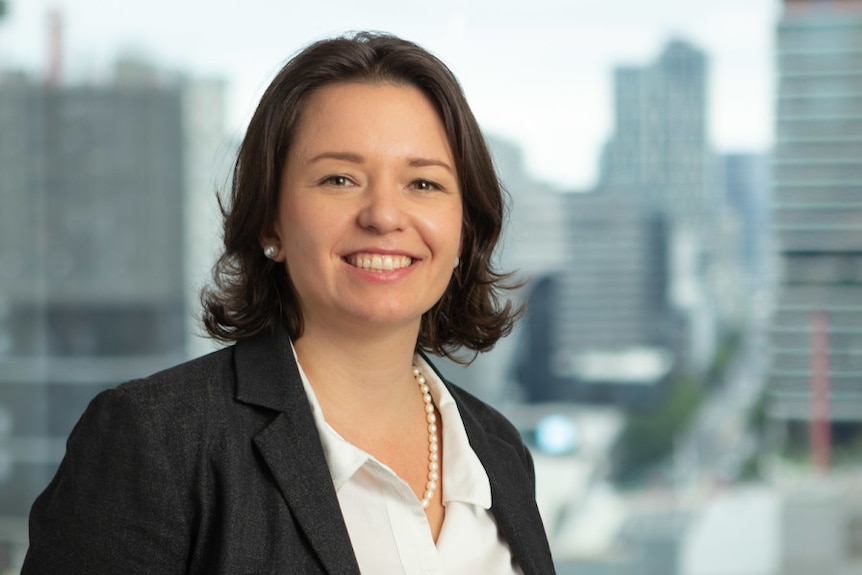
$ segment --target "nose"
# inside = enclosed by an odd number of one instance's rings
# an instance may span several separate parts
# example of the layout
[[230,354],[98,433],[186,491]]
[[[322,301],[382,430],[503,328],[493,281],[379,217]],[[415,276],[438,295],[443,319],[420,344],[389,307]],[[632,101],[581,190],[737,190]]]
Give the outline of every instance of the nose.
[[367,188],[364,197],[364,201],[358,216],[358,222],[361,227],[380,233],[386,233],[403,229],[405,221],[404,198],[397,186],[393,185],[374,185]]

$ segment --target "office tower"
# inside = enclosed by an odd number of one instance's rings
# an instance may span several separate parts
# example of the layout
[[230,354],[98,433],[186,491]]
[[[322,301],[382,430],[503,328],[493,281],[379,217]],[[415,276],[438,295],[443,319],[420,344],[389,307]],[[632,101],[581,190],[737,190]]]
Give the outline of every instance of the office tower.
[[665,343],[656,328],[667,314],[666,295],[667,279],[666,237],[661,214],[646,212],[638,206],[619,198],[598,194],[573,194],[566,198],[568,219],[567,241],[570,257],[564,273],[560,278],[560,286],[566,297],[560,309],[566,320],[560,328],[561,347],[576,350],[599,349],[620,349]]
[[529,303],[536,312],[525,320],[532,338],[519,365],[520,378],[535,381],[531,386],[537,399],[574,399],[630,403],[648,402],[676,363],[702,369],[712,357],[719,318],[736,294],[723,283],[721,293],[716,287],[734,266],[733,221],[719,203],[714,158],[707,141],[706,102],[707,60],[703,52],[678,39],[667,44],[656,61],[643,67],[621,66],[614,73],[614,132],[603,150],[598,184],[591,193],[568,195],[565,204],[565,264],[556,272],[541,278]]
[[701,50],[682,40],[670,41],[655,61],[643,67],[619,66],[614,73],[614,131],[602,154],[598,192],[621,197],[664,217],[667,241],[668,301],[676,314],[683,332],[678,357],[692,368],[701,369],[712,359],[720,333],[739,321],[741,313],[738,304],[742,294],[738,254],[738,224],[719,193],[718,175],[707,132],[707,95],[708,59]]
[[673,40],[667,44],[656,61],[644,67],[620,66],[614,72],[614,133],[603,152],[599,188],[605,191],[625,195],[650,207],[671,215],[673,220],[699,225],[707,217],[716,200],[712,156],[707,137],[707,58],[704,52],[682,40]]
[[713,348],[715,308],[705,288],[717,258],[708,259],[706,233],[718,225],[714,208],[716,193],[711,154],[706,136],[706,93],[707,59],[703,52],[685,42],[676,39],[667,44],[656,61],[643,67],[623,66],[614,71],[614,131],[603,151],[597,184],[591,193],[570,195],[566,200],[566,262],[560,273],[545,279],[540,292],[554,298],[557,306],[547,316],[548,327],[532,326],[537,330],[552,330],[546,359],[529,358],[525,363],[544,367],[543,396],[633,404],[650,400],[675,363],[682,362],[699,367],[707,362]]
[[830,445],[858,440],[862,419],[862,204],[862,6],[861,0],[785,0],[776,35],[778,83],[774,160],[774,229],[782,273],[777,306],[771,329],[773,360],[769,375],[770,414],[796,446],[811,444],[819,467],[828,466]]
[[624,404],[640,403],[651,400],[658,385],[670,370],[675,342],[672,336],[672,317],[668,302],[668,241],[665,217],[623,197],[598,192],[583,194],[572,194],[566,197],[567,230],[566,243],[568,258],[564,271],[554,279],[557,300],[555,328],[555,346],[549,350],[550,376],[547,381],[557,382],[556,399],[573,399]]
[[[139,61],[120,61],[110,84],[68,86],[11,74],[0,76],[0,243],[0,429],[4,448],[0,456],[0,517],[23,522],[36,495],[47,485],[63,454],[65,438],[91,398],[100,390],[185,360],[189,341],[187,281],[188,256],[187,221],[197,216],[188,212],[192,175],[204,169],[191,164],[207,138],[214,138],[222,121],[219,86],[203,90],[200,83],[160,71]],[[0,571],[20,561],[21,538],[12,538],[8,553],[0,549]],[[207,121],[189,104],[203,105],[203,92],[216,102],[203,109],[214,113]],[[212,125],[191,130],[190,117]]]

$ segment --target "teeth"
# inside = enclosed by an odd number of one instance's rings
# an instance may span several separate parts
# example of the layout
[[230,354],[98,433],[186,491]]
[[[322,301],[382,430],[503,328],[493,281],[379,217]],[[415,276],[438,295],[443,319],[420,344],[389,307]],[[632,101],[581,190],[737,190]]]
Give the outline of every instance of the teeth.
[[380,272],[397,270],[409,266],[412,262],[412,258],[405,256],[399,256],[372,254],[357,254],[349,257],[347,262],[356,267],[371,271]]

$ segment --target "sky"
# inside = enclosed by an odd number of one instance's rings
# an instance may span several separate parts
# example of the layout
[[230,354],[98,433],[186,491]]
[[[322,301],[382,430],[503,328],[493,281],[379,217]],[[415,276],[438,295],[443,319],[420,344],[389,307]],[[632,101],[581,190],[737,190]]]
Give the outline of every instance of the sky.
[[441,58],[456,73],[483,130],[521,146],[530,174],[562,189],[587,189],[594,183],[600,148],[612,133],[612,69],[619,65],[648,65],[671,38],[683,39],[704,50],[709,56],[709,135],[716,151],[768,151],[772,141],[774,71],[772,51],[775,25],[780,9],[779,0],[439,0],[412,3],[404,0],[316,0],[308,1],[247,0],[229,3],[222,0],[150,0],[143,2],[92,0],[7,0],[8,18],[0,24],[0,68],[20,68],[40,75],[47,69],[47,13],[58,9],[64,20],[64,73],[67,82],[94,81],[108,77],[113,61],[120,55],[144,56],[160,66],[194,75],[224,78],[228,87],[228,129],[240,136],[263,90],[288,57],[312,41],[351,30],[368,29],[391,32],[417,42]]

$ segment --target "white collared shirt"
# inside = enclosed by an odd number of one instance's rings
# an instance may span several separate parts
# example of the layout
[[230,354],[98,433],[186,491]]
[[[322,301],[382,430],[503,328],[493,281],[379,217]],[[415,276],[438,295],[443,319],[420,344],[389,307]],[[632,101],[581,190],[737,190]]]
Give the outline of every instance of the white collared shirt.
[[522,575],[506,542],[502,539],[491,511],[491,492],[487,473],[470,446],[456,403],[434,371],[419,354],[414,361],[425,376],[442,420],[443,462],[442,499],[445,510],[444,523],[435,545],[423,507],[408,484],[381,462],[345,440],[326,422],[313,390],[300,365],[299,370],[312,410],[340,505],[361,572],[367,575],[473,575],[479,574]]

